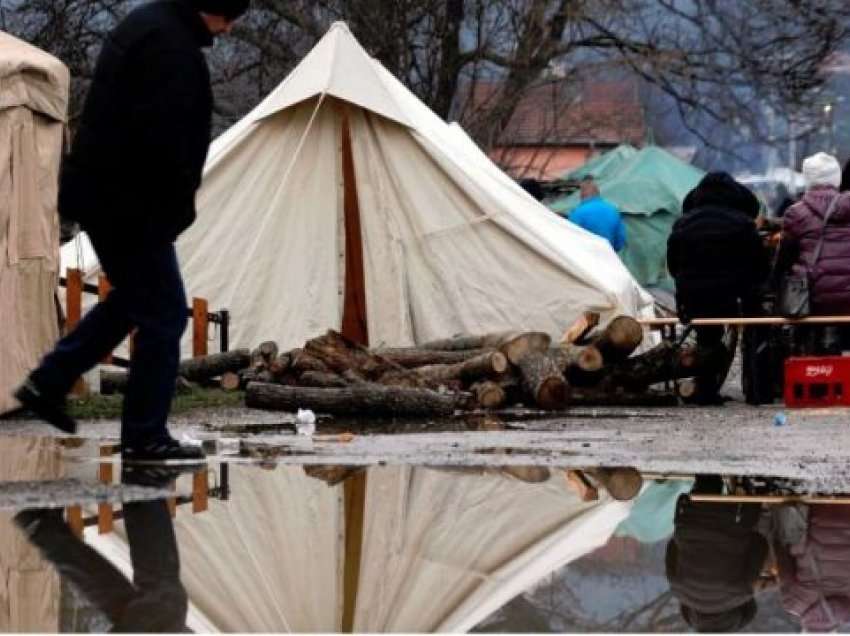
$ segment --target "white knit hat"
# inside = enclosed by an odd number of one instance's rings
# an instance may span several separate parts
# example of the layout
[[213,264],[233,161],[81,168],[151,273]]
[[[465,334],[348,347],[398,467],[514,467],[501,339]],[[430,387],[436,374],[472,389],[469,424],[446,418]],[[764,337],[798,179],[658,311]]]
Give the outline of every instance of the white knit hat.
[[818,152],[804,160],[802,167],[803,175],[805,179],[807,188],[819,186],[832,186],[836,188],[840,187],[842,176],[841,166],[836,158],[824,152]]

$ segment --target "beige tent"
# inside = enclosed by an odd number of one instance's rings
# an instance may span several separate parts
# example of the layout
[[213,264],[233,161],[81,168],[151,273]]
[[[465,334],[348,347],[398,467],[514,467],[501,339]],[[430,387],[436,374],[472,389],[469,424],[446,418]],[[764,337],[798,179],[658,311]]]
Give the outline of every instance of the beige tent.
[[[363,342],[403,345],[458,333],[520,328],[543,330],[555,336],[584,309],[595,309],[610,317],[617,313],[639,314],[648,310],[650,302],[606,242],[553,214],[529,196],[494,165],[456,125],[448,126],[361,48],[344,24],[338,22],[283,82],[257,108],[213,143],[198,199],[199,219],[177,244],[189,294],[207,298],[211,307],[232,310],[232,344],[247,347],[271,338],[292,347],[332,326]],[[66,248],[68,263],[80,261],[89,273],[96,269],[83,240]]]
[[[59,630],[59,577],[51,566],[41,558],[38,551],[12,523],[12,513],[0,513],[0,632],[8,633],[35,632],[51,633]],[[49,438],[6,437],[0,440],[0,481],[49,480],[61,477],[63,473],[60,450],[55,441]]]
[[[410,466],[377,467],[334,488],[307,476],[299,466],[287,466],[268,472],[245,466],[231,466],[231,499],[226,502],[211,500],[209,511],[197,515],[181,508],[176,518],[183,581],[191,600],[189,627],[225,632],[465,632],[550,573],[605,544],[629,511],[630,504],[611,501],[581,502],[558,470],[544,483],[530,484],[496,472],[471,473]],[[117,534],[98,536],[93,528],[86,540],[107,557],[128,566],[120,525]]]
[[0,31],[0,176],[0,306],[2,313],[0,340],[0,414],[16,405],[9,394],[56,340],[58,333],[54,295],[58,282],[59,254],[59,227],[56,207],[58,174],[69,90],[69,72],[61,62],[47,54]]

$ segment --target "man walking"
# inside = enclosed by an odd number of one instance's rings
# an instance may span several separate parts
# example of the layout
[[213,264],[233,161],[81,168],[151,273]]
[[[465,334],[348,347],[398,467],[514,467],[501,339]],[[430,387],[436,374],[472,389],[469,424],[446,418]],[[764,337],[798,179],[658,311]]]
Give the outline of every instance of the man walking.
[[229,31],[233,22],[248,9],[249,0],[162,0],[137,7],[109,36],[100,55],[72,150],[62,170],[59,199],[60,215],[79,222],[89,236],[113,288],[107,298],[88,313],[73,332],[63,338],[14,395],[22,404],[62,431],[74,433],[77,424],[64,412],[65,397],[78,377],[109,353],[135,328],[134,350],[122,417],[122,454],[125,460],[203,459],[200,449],[180,444],[168,434],[167,421],[178,369],[180,339],[187,323],[187,301],[174,247],[175,239],[195,221],[194,195],[199,187],[211,132],[212,96],[209,73],[202,49],[211,45],[215,36]]

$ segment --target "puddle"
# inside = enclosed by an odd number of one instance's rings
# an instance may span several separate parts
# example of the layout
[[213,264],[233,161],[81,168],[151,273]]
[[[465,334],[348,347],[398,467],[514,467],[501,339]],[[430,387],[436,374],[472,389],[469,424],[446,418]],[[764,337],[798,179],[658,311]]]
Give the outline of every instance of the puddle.
[[[0,546],[0,580],[11,581],[0,611],[10,631],[82,631],[367,632],[537,632],[688,631],[689,621],[755,631],[799,631],[802,623],[783,610],[779,582],[850,606],[850,568],[833,569],[850,550],[850,497],[811,491],[806,483],[777,477],[671,475],[587,466],[581,470],[526,463],[535,455],[497,446],[482,447],[493,464],[346,465],[331,461],[300,463],[304,456],[252,455],[251,444],[227,436],[204,441],[215,457],[201,469],[177,465],[126,469],[108,442],[0,437],[0,454],[9,460],[0,470]],[[823,578],[812,581],[805,547],[813,542],[826,546]],[[815,616],[804,615],[807,629],[815,627]]]

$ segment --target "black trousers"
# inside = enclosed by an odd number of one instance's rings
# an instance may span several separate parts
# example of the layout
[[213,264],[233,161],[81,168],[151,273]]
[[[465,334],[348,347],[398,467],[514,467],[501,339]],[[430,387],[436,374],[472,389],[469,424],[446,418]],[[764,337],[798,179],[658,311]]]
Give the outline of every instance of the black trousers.
[[168,436],[166,425],[179,366],[180,340],[188,321],[187,300],[173,243],[157,244],[129,250],[94,231],[89,231],[90,236],[103,268],[113,287],[107,298],[86,314],[76,328],[59,342],[31,375],[31,380],[42,393],[57,400],[65,397],[79,377],[93,367],[123,341],[132,327],[137,329],[122,417],[122,443],[130,445],[160,441]]

